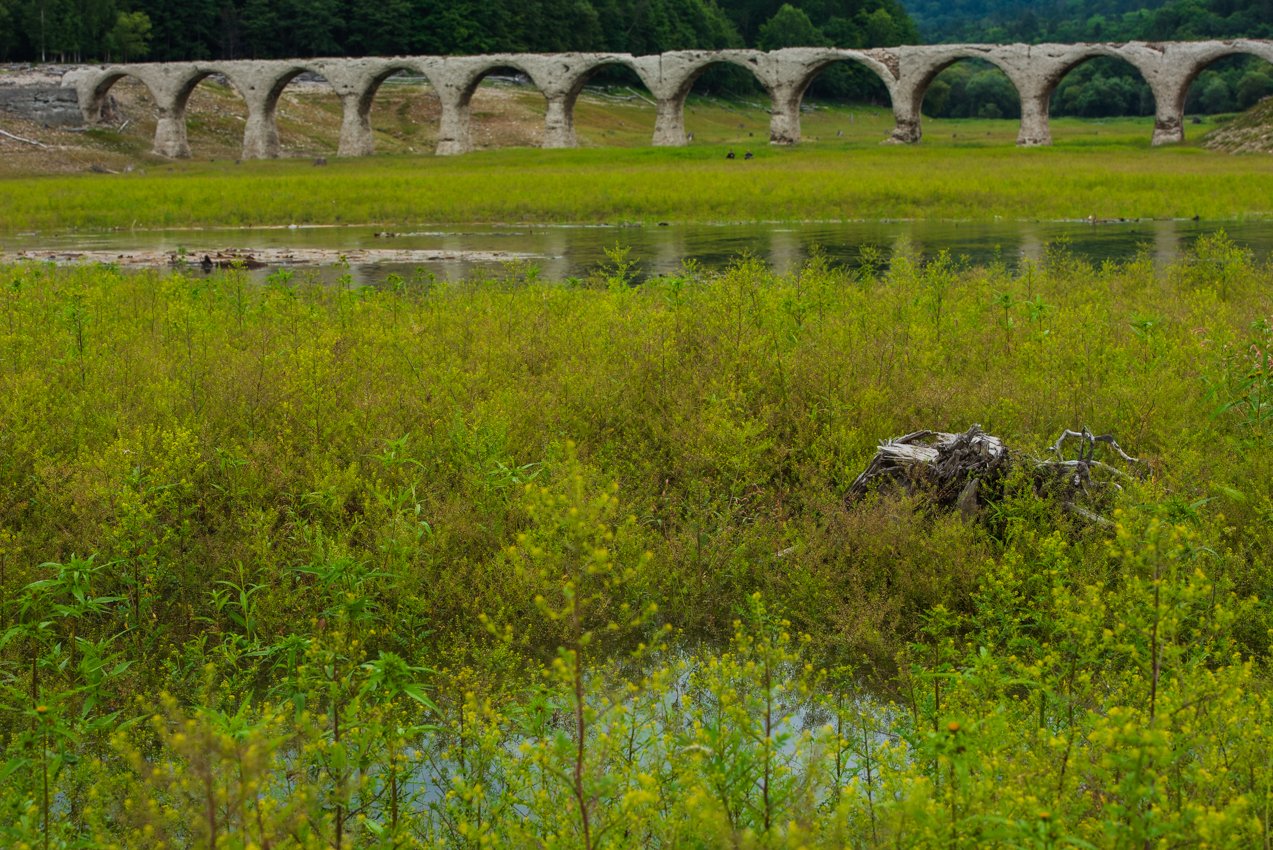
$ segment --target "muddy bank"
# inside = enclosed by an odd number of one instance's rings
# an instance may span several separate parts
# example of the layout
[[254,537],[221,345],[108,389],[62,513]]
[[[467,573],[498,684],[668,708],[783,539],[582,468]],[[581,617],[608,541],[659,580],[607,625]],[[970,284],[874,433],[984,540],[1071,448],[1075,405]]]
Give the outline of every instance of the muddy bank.
[[270,267],[308,266],[312,267],[333,266],[343,262],[353,266],[384,264],[436,263],[440,262],[497,263],[538,258],[538,254],[496,251],[385,249],[360,249],[343,251],[331,249],[241,249],[231,248],[188,250],[183,254],[163,251],[137,251],[120,253],[116,251],[32,250],[0,252],[0,263],[49,262],[61,265],[107,263],[130,267],[171,267],[183,264],[193,269],[231,268],[238,266],[249,270]]

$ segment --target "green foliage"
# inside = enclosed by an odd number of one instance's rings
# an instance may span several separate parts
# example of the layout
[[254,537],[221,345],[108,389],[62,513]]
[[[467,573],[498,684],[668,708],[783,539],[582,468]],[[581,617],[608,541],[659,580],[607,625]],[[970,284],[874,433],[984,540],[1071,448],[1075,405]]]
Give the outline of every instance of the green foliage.
[[827,46],[828,42],[825,36],[813,24],[805,12],[787,4],[783,4],[770,20],[760,27],[758,46],[764,50],[774,50],[787,47],[810,47]]
[[[282,274],[256,285],[234,269],[204,277],[30,264],[0,268],[0,829],[5,846],[245,847],[624,846],[1257,846],[1268,838],[1270,748],[1267,662],[1273,625],[1266,375],[1271,271],[1220,235],[1198,242],[1185,262],[1158,268],[1149,258],[1092,268],[1059,245],[1017,272],[900,252],[847,270],[818,259],[782,276],[747,258],[718,274],[689,263],[678,276],[632,287],[621,250],[589,286],[545,283],[527,268],[444,286],[401,280],[355,290]],[[1065,426],[1112,431],[1148,470],[1100,503],[1108,525],[1062,511],[1022,468],[975,523],[936,512],[921,493],[878,492],[849,507],[842,496],[882,438],[926,427],[959,430],[974,422],[1039,457]]]
[[[531,3],[502,0],[480,4],[467,0],[305,0],[235,0],[221,4],[212,0],[143,0],[127,5],[111,0],[36,0],[25,5],[0,2],[0,22],[8,21],[15,26],[0,26],[0,59],[9,51],[19,58],[103,58],[112,53],[127,60],[142,57],[153,42],[153,59],[168,61],[220,58],[280,58],[328,55],[476,54],[506,52],[616,51],[639,55],[674,50],[755,46],[761,42],[759,28],[781,11],[773,0],[644,0],[535,0]],[[894,0],[854,0],[840,5],[807,2],[792,13],[805,16],[806,31],[821,39],[820,26],[843,47],[866,47],[918,42],[918,33],[902,5]],[[755,88],[747,74],[709,72],[709,83]]]
[[144,57],[148,51],[151,39],[151,23],[149,18],[144,12],[120,12],[109,36],[109,43],[119,55],[121,61],[126,62]]
[[[1193,149],[1149,149],[1150,124],[1126,125],[1121,136],[1093,136],[1090,125],[1074,126],[1075,136],[1051,148],[1022,150],[1014,146],[1015,132],[993,147],[963,148],[933,142],[918,147],[880,146],[876,137],[843,147],[761,152],[749,170],[731,168],[720,147],[548,151],[508,150],[468,157],[380,158],[332,162],[323,175],[294,159],[248,165],[227,173],[219,163],[190,166],[187,173],[26,178],[0,181],[0,225],[13,230],[133,227],[248,226],[271,224],[527,220],[531,208],[539,219],[556,222],[837,220],[867,218],[1043,219],[1116,218],[1193,218],[1220,220],[1257,217],[1273,187],[1273,163],[1261,158],[1206,154]],[[569,187],[559,179],[564,168],[572,175]],[[1052,188],[1044,194],[1036,189],[1042,181]],[[849,158],[860,167],[844,169]]]
[[1267,38],[1273,31],[1273,10],[1258,0],[1078,0],[1056,5],[1024,5],[1004,0],[957,0],[950,2],[919,0],[908,5],[926,38],[947,43],[974,41],[1042,43],[1144,40],[1190,40],[1236,38]]

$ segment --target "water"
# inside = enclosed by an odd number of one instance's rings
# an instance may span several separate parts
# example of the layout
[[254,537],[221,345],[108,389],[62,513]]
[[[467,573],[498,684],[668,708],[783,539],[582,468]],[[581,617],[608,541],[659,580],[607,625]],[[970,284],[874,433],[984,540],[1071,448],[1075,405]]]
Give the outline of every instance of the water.
[[[543,280],[584,277],[604,261],[606,248],[630,247],[630,258],[639,262],[640,277],[676,272],[687,257],[717,269],[748,252],[782,272],[799,266],[820,248],[833,263],[856,267],[866,247],[874,248],[885,261],[904,243],[926,259],[945,249],[978,265],[1000,259],[1010,267],[1042,258],[1049,244],[1065,237],[1072,252],[1094,263],[1129,260],[1145,249],[1160,263],[1172,262],[1199,237],[1221,229],[1263,261],[1273,252],[1273,222],[1127,221],[1107,222],[896,222],[697,224],[627,226],[475,225],[419,226],[388,238],[372,226],[0,234],[0,252],[100,252],[89,259],[105,259],[134,252],[172,252],[185,247],[193,256],[234,246],[247,252],[286,249],[296,251],[295,269],[318,268],[321,277],[333,281],[341,272],[332,268],[333,255],[305,258],[310,251],[369,252],[352,263],[355,283],[376,285],[392,273],[408,278],[420,268],[442,280],[464,278],[480,271],[501,272],[503,262],[517,257],[537,267]],[[449,259],[411,257],[414,252],[449,252]]]

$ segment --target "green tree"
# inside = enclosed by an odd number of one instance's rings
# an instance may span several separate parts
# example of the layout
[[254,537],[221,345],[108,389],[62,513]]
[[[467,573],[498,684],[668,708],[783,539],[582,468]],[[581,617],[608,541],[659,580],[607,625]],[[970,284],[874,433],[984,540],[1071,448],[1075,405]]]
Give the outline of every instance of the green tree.
[[788,47],[830,46],[830,42],[822,31],[814,25],[807,14],[789,4],[784,4],[770,20],[760,27],[758,45],[763,50],[773,50]]
[[300,57],[341,55],[343,51],[335,36],[342,26],[338,11],[337,0],[278,0],[279,16],[283,37],[282,48],[285,56]]
[[866,17],[866,24],[863,29],[867,46],[894,46],[901,44],[893,18],[886,9],[879,8]]
[[1201,97],[1201,102],[1204,110],[1209,114],[1232,111],[1234,105],[1228,85],[1222,77],[1216,76],[1204,88]]
[[1245,110],[1252,106],[1273,92],[1273,79],[1268,74],[1258,71],[1249,71],[1242,76],[1237,89],[1237,104],[1239,108]]
[[142,12],[120,12],[110,33],[108,42],[119,55],[123,62],[128,62],[145,56],[149,49],[152,26],[149,16]]
[[245,39],[250,47],[253,58],[268,58],[276,55],[278,40],[278,15],[269,0],[246,0],[240,15],[240,25]]
[[7,60],[10,52],[18,42],[18,34],[14,14],[13,4],[7,0],[0,0],[0,60]]

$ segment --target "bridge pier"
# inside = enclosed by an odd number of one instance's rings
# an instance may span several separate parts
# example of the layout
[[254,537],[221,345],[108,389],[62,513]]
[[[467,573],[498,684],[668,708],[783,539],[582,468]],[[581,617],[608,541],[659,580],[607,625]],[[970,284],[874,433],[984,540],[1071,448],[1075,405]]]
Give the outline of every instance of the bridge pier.
[[1185,140],[1183,110],[1157,109],[1155,117],[1155,121],[1151,145],[1156,146],[1181,142]]
[[337,156],[370,156],[375,154],[375,144],[374,135],[370,121],[370,92],[364,90],[352,92],[338,92],[342,108],[342,119]]
[[177,105],[170,103],[166,105],[157,104],[158,118],[153,148],[153,153],[170,158],[190,158],[192,154],[187,137],[184,103]]
[[708,66],[701,61],[704,54],[700,51],[675,51],[656,56],[638,57],[632,61],[632,66],[656,100],[656,119],[651,144],[655,146],[683,146],[687,144],[684,116],[684,105],[695,81]]
[[921,107],[925,89],[919,89],[915,86],[904,87],[899,83],[890,94],[891,95],[895,126],[889,137],[884,140],[884,144],[908,144],[917,143],[922,140],[922,130]]
[[1050,101],[1051,91],[1021,91],[1020,95],[1021,109],[1021,117],[1017,143],[1018,147],[1047,146],[1053,145],[1050,130]]
[[278,158],[281,152],[281,147],[276,118],[277,97],[270,97],[270,91],[259,91],[255,89],[244,90],[240,87],[240,92],[244,97],[248,110],[243,139],[242,159],[269,159]]
[[781,82],[770,88],[772,108],[770,119],[770,133],[769,144],[778,145],[797,145],[801,140],[800,106],[806,85],[800,81],[795,83]]
[[472,151],[470,99],[449,96],[439,87],[438,91],[441,101],[441,112],[437,147],[435,153],[440,156],[461,155]]
[[577,96],[577,92],[544,92],[547,102],[544,127],[544,134],[541,147],[547,149],[576,148],[578,144],[573,122],[573,111]]
[[689,90],[678,96],[657,99],[657,110],[656,121],[652,139],[652,146],[683,146],[687,144],[684,120],[684,106]]

